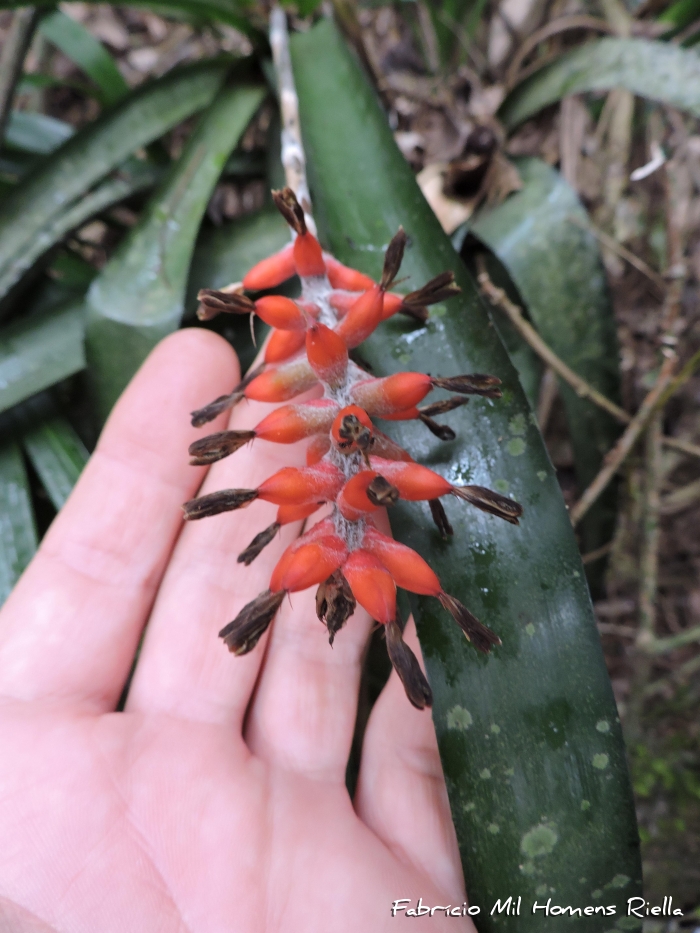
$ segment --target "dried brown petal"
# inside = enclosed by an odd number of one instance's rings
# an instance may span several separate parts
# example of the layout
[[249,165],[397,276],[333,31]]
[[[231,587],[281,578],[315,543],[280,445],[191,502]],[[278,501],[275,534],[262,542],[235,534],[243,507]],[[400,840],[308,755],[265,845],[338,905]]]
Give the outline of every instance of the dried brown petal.
[[493,514],[513,524],[519,524],[519,519],[523,513],[523,509],[520,504],[485,487],[471,485],[460,487],[453,487],[453,494],[475,506],[483,511]]
[[245,507],[258,497],[258,491],[247,489],[228,489],[214,492],[188,501],[183,506],[185,520],[196,520]]
[[205,465],[213,463],[230,455],[255,438],[255,431],[236,431],[232,430],[219,432],[200,439],[192,443],[189,448],[190,459],[190,465]]
[[325,581],[318,588],[316,595],[316,609],[318,617],[327,627],[329,634],[329,642],[332,646],[336,634],[344,625],[356,609],[356,600],[348,582],[340,570],[337,570]]
[[246,566],[250,565],[261,552],[274,538],[281,526],[276,521],[255,536],[248,546],[238,555],[237,562],[245,564]]
[[382,476],[377,476],[372,481],[367,488],[367,497],[373,505],[389,507],[398,501],[400,495],[398,489]]
[[303,208],[299,203],[293,190],[286,186],[284,189],[272,191],[272,197],[275,205],[291,228],[299,235],[304,235],[307,231]]
[[250,299],[239,293],[205,288],[198,291],[199,306],[197,312],[198,318],[203,321],[212,319],[221,313],[248,314],[255,311],[255,305]]
[[393,621],[385,625],[387,650],[391,662],[404,686],[407,697],[413,706],[418,709],[432,706],[433,699],[431,689],[415,655],[403,639],[401,629],[397,622]]
[[399,229],[392,239],[388,246],[385,254],[384,265],[380,285],[383,290],[387,290],[396,277],[400,268],[403,258],[405,248],[408,237],[400,225]]
[[419,413],[419,418],[434,435],[443,441],[450,441],[456,439],[456,434],[454,430],[447,425],[440,424],[423,413]]
[[219,632],[219,636],[224,640],[230,651],[237,655],[244,655],[253,649],[272,621],[285,595],[284,591],[273,593],[267,590],[243,607],[235,619],[227,625]]
[[245,387],[264,370],[266,364],[262,364],[249,372],[230,394],[221,396],[202,408],[191,412],[191,423],[193,427],[199,427],[213,420],[222,412],[236,405],[244,396]]
[[461,289],[454,281],[454,274],[450,271],[446,271],[435,277],[419,289],[408,294],[403,301],[405,305],[414,306],[426,306],[445,301],[454,296],[461,293]]
[[497,387],[501,385],[501,380],[494,376],[482,374],[466,374],[453,377],[431,379],[434,387],[465,394],[474,394],[492,398],[502,398],[502,391]]
[[427,307],[413,304],[407,304],[404,302],[399,307],[399,313],[403,314],[417,321],[418,323],[425,324],[429,317],[429,313]]
[[443,505],[439,499],[430,499],[428,502],[433,520],[444,539],[454,535],[454,530],[449,521]]
[[462,630],[467,638],[477,650],[483,653],[488,653],[493,646],[501,645],[501,640],[494,632],[478,620],[460,601],[446,593],[442,592],[437,598],[442,606],[450,613]]
[[422,406],[418,406],[418,411],[423,415],[430,417],[447,413],[469,403],[469,398],[464,396],[454,396],[449,399],[439,401],[427,404]]

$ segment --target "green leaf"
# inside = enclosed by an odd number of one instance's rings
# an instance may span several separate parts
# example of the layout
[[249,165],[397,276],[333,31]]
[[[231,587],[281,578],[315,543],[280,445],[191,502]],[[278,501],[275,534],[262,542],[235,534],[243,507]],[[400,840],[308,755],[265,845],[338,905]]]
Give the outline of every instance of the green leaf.
[[119,168],[118,172],[97,186],[63,212],[51,219],[43,229],[39,230],[28,244],[23,254],[16,257],[11,269],[12,277],[17,281],[47,251],[66,236],[71,231],[79,227],[89,219],[113,205],[138,192],[154,187],[162,176],[163,168],[152,163],[132,158]]
[[13,441],[5,439],[0,446],[0,606],[4,602],[21,574],[30,561],[37,548],[37,535],[31,502],[29,483],[19,446]]
[[[544,340],[568,366],[613,401],[619,401],[619,362],[612,306],[597,240],[587,229],[588,217],[577,196],[560,174],[538,159],[527,159],[516,162],[524,187],[497,207],[482,209],[470,229],[495,252],[516,285],[532,321]],[[612,417],[560,381],[575,458],[579,488],[585,489],[597,474],[607,451],[612,447],[621,430]],[[583,549],[588,552],[610,540],[614,517],[614,495],[591,512],[582,526]],[[495,324],[500,328],[503,316],[494,311]]]
[[4,143],[7,147],[31,153],[44,155],[52,152],[74,135],[75,131],[72,126],[58,119],[39,113],[14,110],[10,113]]
[[129,93],[129,87],[119,70],[114,60],[102,44],[84,26],[61,11],[57,10],[46,15],[40,22],[39,32],[85,72],[99,88],[101,101],[107,105],[114,104]]
[[[409,277],[403,288],[413,288],[446,269],[453,269],[463,294],[435,311],[424,329],[393,319],[360,349],[377,374],[406,368],[448,375],[471,371],[494,373],[505,382],[502,401],[475,400],[449,417],[460,439],[443,445],[419,424],[393,421],[391,431],[415,457],[456,482],[482,483],[514,496],[526,509],[519,528],[454,503],[445,504],[456,535],[447,543],[438,537],[426,508],[411,504],[392,509],[392,523],[398,538],[415,548],[435,567],[445,586],[500,635],[504,644],[487,658],[475,654],[453,621],[429,598],[411,598],[434,698],[433,716],[471,903],[480,906],[479,930],[526,933],[561,929],[530,910],[554,889],[557,905],[596,904],[597,891],[624,916],[627,896],[640,893],[641,870],[633,804],[621,730],[573,532],[549,459],[513,368],[468,273],[420,193],[412,173],[399,152],[373,91],[330,20],[291,41],[315,210],[326,243],[341,260],[378,277],[386,244],[401,223],[411,239],[402,273]],[[523,896],[522,916],[489,915],[496,898]],[[599,916],[576,918],[577,930],[593,933],[603,930]]]
[[182,316],[188,269],[201,220],[214,187],[229,156],[266,94],[265,88],[251,84],[223,88],[190,138],[181,157],[151,201],[142,218],[92,285],[88,295],[88,357],[99,417],[103,420],[135,371],[158,341],[178,327]]
[[24,256],[35,238],[62,213],[69,209],[99,181],[124,162],[129,155],[160,136],[179,122],[209,104],[224,79],[227,64],[220,60],[183,68],[138,89],[126,100],[72,137],[34,172],[17,186],[0,205],[0,297],[7,293],[25,271]]
[[89,454],[82,441],[66,418],[58,413],[52,413],[26,428],[21,435],[22,445],[56,510],[60,510],[72,490],[89,458]]
[[500,108],[498,115],[508,130],[512,129],[543,108],[571,94],[622,87],[638,95],[673,106],[700,117],[700,58],[695,51],[683,49],[667,43],[633,38],[604,38],[578,47],[535,73],[520,84],[508,95]]
[[84,316],[81,306],[74,304],[18,320],[0,330],[0,412],[5,411],[27,398],[85,368],[84,342]]

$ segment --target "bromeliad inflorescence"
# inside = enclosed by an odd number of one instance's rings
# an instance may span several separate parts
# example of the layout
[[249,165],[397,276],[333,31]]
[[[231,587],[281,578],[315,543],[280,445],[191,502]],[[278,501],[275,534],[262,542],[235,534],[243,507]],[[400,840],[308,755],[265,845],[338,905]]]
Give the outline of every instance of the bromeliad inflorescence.
[[[273,619],[286,594],[317,586],[316,608],[329,633],[330,643],[359,604],[385,629],[388,653],[414,707],[430,706],[432,693],[413,653],[404,641],[396,604],[396,587],[437,598],[477,650],[487,652],[501,640],[443,588],[436,574],[416,552],[380,532],[374,522],[378,510],[399,500],[427,500],[434,520],[443,537],[453,533],[440,499],[449,494],[516,525],[523,509],[516,502],[478,485],[455,486],[437,473],[415,462],[411,455],[375,427],[374,420],[420,419],[441,440],[455,438],[452,429],[432,419],[466,403],[470,394],[498,398],[500,380],[490,375],[462,375],[439,379],[419,373],[399,373],[379,379],[371,376],[349,356],[384,320],[399,312],[425,322],[428,306],[459,293],[452,273],[446,272],[405,297],[390,291],[402,261],[407,238],[401,227],[388,246],[379,283],[326,254],[306,225],[304,212],[291,189],[273,192],[275,203],[294,233],[291,245],[255,266],[240,283],[221,291],[201,290],[199,317],[206,320],[220,313],[256,314],[273,329],[264,351],[264,361],[228,395],[193,413],[192,424],[199,427],[244,398],[268,402],[287,402],[320,383],[324,394],[316,400],[280,406],[250,431],[223,431],[203,438],[189,447],[193,465],[214,463],[255,439],[285,444],[309,438],[306,468],[285,467],[253,489],[227,489],[193,499],[184,506],[186,519],[193,520],[244,507],[258,498],[278,505],[276,521],[257,535],[237,559],[248,566],[286,523],[306,518],[328,502],[332,513],[287,547],[272,573],[269,588],[252,601],[219,633],[231,651],[240,655],[252,650]],[[303,287],[299,299],[270,295],[253,300],[244,293],[271,290],[296,274]],[[449,399],[425,405],[420,404],[434,387],[454,393]]]

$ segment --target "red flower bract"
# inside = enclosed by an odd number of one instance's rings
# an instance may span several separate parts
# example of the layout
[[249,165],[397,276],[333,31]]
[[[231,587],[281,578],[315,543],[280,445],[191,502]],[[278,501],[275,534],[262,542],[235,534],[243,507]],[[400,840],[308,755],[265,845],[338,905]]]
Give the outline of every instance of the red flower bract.
[[[471,393],[500,398],[499,379],[481,374],[433,377],[418,373],[399,373],[381,378],[371,377],[349,358],[349,353],[391,315],[400,311],[424,322],[428,306],[460,292],[451,273],[444,273],[405,297],[389,290],[399,271],[407,238],[401,227],[387,248],[381,280],[377,283],[321,250],[291,189],[273,192],[275,203],[293,231],[293,244],[258,264],[243,278],[243,288],[252,292],[271,289],[297,273],[303,288],[299,300],[270,295],[253,302],[237,286],[221,292],[203,289],[201,315],[206,320],[221,312],[256,313],[274,328],[264,351],[264,365],[227,396],[194,413],[193,423],[201,425],[244,397],[266,402],[285,402],[320,384],[324,397],[311,402],[283,405],[249,431],[222,431],[191,444],[192,463],[210,463],[229,455],[250,441],[289,444],[308,437],[307,468],[285,467],[253,489],[229,489],[192,500],[184,506],[187,520],[243,508],[258,497],[278,505],[277,519],[254,538],[237,560],[250,564],[284,524],[309,517],[322,503],[331,503],[332,514],[293,542],[283,553],[272,574],[268,588],[219,633],[233,653],[242,654],[253,649],[275,615],[285,594],[318,585],[317,614],[327,627],[331,643],[358,603],[386,630],[389,655],[412,704],[420,708],[431,704],[431,690],[414,655],[404,642],[396,608],[396,587],[438,599],[477,650],[487,652],[501,640],[444,590],[437,575],[418,553],[381,533],[373,523],[379,509],[401,500],[427,500],[434,520],[443,537],[453,532],[439,498],[449,494],[516,525],[523,509],[513,500],[480,486],[455,486],[438,473],[414,462],[410,454],[376,428],[371,418],[393,420],[417,418],[443,441],[455,437],[451,428],[432,419],[465,403]],[[416,407],[435,388],[456,392],[457,396]]]

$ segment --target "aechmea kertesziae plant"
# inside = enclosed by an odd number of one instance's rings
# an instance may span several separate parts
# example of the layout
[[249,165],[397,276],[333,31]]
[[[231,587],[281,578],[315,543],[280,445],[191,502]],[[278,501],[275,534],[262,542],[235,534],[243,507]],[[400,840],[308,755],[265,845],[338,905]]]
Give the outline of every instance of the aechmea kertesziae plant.
[[[438,529],[445,538],[453,533],[440,499],[449,494],[516,525],[523,510],[515,501],[478,485],[458,486],[418,463],[376,426],[375,421],[418,419],[441,440],[454,439],[452,428],[433,419],[467,402],[471,394],[500,398],[498,377],[478,374],[439,377],[407,372],[376,379],[365,370],[352,352],[388,317],[401,312],[425,322],[429,305],[447,300],[459,291],[450,272],[443,273],[418,290],[403,296],[390,290],[400,269],[407,237],[401,227],[387,248],[379,283],[322,251],[291,188],[273,192],[274,201],[293,232],[293,243],[250,269],[243,282],[221,291],[202,290],[198,317],[205,320],[221,313],[257,315],[272,328],[260,365],[230,394],[193,413],[193,425],[202,425],[244,398],[267,402],[286,402],[249,431],[219,431],[190,446],[192,464],[209,464],[232,454],[247,442],[290,444],[308,438],[306,468],[284,467],[254,489],[227,489],[191,500],[185,506],[185,519],[192,520],[245,507],[258,498],[278,505],[277,519],[254,538],[237,559],[249,565],[285,524],[307,518],[327,503],[331,513],[287,547],[273,571],[268,587],[219,632],[230,650],[240,655],[252,650],[273,619],[286,594],[317,586],[316,613],[328,628],[330,644],[359,604],[385,629],[388,654],[414,707],[430,706],[432,694],[415,656],[404,641],[396,603],[396,587],[436,598],[453,617],[475,649],[486,653],[501,640],[443,588],[436,573],[416,552],[380,532],[375,522],[379,510],[400,500],[427,501]],[[273,294],[254,300],[246,294],[274,289],[296,273],[301,281],[301,294],[296,300]],[[433,389],[447,390],[452,396],[432,403],[421,404]],[[293,403],[293,399],[316,386],[322,396],[311,401]]]

